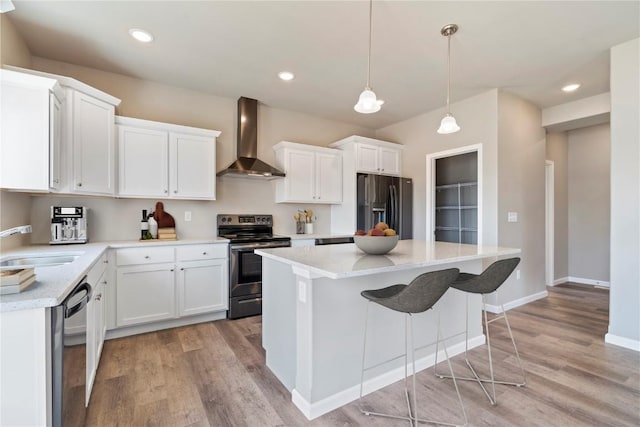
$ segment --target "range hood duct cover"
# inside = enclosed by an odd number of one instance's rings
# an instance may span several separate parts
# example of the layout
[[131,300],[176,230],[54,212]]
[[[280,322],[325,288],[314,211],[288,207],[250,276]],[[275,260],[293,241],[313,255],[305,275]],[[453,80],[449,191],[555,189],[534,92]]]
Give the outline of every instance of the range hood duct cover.
[[237,160],[216,175],[221,176],[226,175],[235,176],[258,177],[267,178],[284,177],[285,173],[257,158],[257,141],[258,131],[257,127],[258,111],[258,101],[254,99],[243,97],[238,98],[237,133]]

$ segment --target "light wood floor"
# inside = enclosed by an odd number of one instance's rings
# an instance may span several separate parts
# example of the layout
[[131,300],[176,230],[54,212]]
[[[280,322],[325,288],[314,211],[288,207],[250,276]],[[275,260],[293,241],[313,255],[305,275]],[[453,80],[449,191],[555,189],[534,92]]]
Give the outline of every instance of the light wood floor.
[[[261,318],[255,317],[240,320],[213,322],[106,341],[88,412],[87,426],[407,426],[406,422],[362,415],[354,402],[310,422],[293,405],[290,395],[266,367],[261,342]],[[549,297],[509,311],[509,318],[527,374],[527,386],[522,388],[498,386],[498,406],[492,407],[476,383],[459,382],[471,426],[640,426],[640,355],[636,352],[605,344],[603,340],[608,324],[608,291],[567,284],[549,289]],[[418,373],[420,414],[438,419],[458,422],[458,407],[451,381],[436,378],[431,369]],[[510,375],[516,365],[502,321],[491,325],[495,365],[507,368],[497,374]],[[374,393],[367,402],[379,406],[384,404],[389,411],[405,409],[400,382]],[[482,346],[471,353],[480,366],[486,358],[486,350]],[[453,358],[456,372],[466,374],[462,355]]]

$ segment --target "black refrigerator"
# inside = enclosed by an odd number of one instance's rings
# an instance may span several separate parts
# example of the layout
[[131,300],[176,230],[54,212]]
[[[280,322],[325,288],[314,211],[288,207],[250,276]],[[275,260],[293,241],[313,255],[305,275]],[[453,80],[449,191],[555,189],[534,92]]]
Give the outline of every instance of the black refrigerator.
[[379,222],[386,222],[390,228],[395,230],[401,239],[413,239],[412,222],[412,206],[413,184],[411,178],[396,177],[380,175],[357,173],[357,229],[367,231],[374,227]]

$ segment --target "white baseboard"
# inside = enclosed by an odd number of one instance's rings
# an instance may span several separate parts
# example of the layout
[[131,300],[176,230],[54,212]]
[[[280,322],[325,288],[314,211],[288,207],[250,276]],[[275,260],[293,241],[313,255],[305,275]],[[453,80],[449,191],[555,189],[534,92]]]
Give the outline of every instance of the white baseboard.
[[[338,392],[319,401],[312,404],[308,401],[295,389],[292,392],[292,401],[305,416],[310,420],[312,420],[358,399],[360,394],[360,386],[359,384]],[[404,367],[399,367],[388,372],[365,381],[363,387],[363,395],[373,392],[396,382],[404,378]],[[433,366],[435,361],[435,353],[416,360],[416,371],[418,372]],[[465,346],[463,342],[447,347],[450,358],[465,351]],[[467,348],[472,349],[485,343],[485,336],[482,335],[469,339]],[[438,351],[438,360],[444,360],[444,350]],[[410,363],[407,368],[409,374],[413,373]]]
[[556,286],[556,285],[565,283],[569,281],[569,277],[567,276],[568,277],[564,277],[557,279],[556,278],[550,286]]
[[592,279],[582,278],[571,276],[567,277],[567,281],[577,283],[590,285],[594,286],[610,288],[610,282],[608,281],[596,280]]
[[554,286],[568,282],[572,282],[577,283],[590,285],[599,287],[610,288],[610,282],[608,281],[590,279],[571,276],[567,276],[554,280],[552,286]]
[[[512,301],[503,304],[505,311],[507,311],[513,308],[544,298],[548,296],[547,290],[534,294]],[[502,311],[501,306],[497,305],[486,304],[485,307],[488,312],[493,313],[501,313]]]
[[605,335],[605,343],[611,344],[629,349],[640,352],[640,341],[627,338],[611,334],[610,332]]

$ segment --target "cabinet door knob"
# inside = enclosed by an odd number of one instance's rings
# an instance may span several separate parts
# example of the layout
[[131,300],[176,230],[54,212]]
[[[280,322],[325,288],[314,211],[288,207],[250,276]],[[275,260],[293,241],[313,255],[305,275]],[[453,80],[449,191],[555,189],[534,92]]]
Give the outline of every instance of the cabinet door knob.
[[80,187],[82,186],[82,183],[78,183],[77,186]]
[[108,260],[104,260],[104,264],[108,264],[109,261]]
[[180,268],[180,271],[184,271],[184,268]]
[[176,194],[179,192],[176,190],[173,191],[175,195]]
[[149,259],[151,257],[147,255],[146,254],[145,259]]
[[100,301],[102,296],[101,292],[100,294],[96,295],[95,300]]
[[171,270],[170,268],[170,272],[174,272],[174,271],[173,267]]
[[204,252],[201,254],[206,256],[207,254],[207,252]]
[[101,283],[105,285],[107,284],[107,281],[106,280]]
[[168,192],[168,190],[165,189],[164,192],[166,195]]

